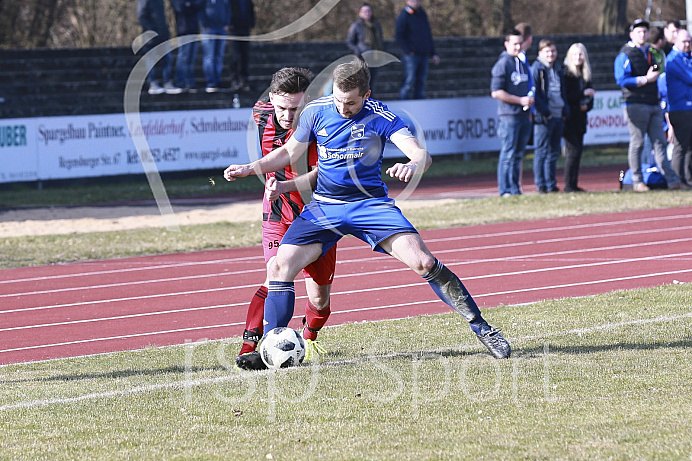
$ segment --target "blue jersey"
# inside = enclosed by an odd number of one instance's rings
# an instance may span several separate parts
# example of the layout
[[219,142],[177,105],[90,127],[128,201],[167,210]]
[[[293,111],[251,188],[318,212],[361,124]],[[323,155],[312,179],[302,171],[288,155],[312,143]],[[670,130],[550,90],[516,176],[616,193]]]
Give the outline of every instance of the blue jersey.
[[385,142],[396,132],[403,129],[408,130],[403,121],[380,102],[368,99],[359,113],[350,119],[342,117],[338,112],[332,94],[318,99],[307,105],[301,114],[294,136],[300,142],[316,141],[318,149],[318,161],[319,171],[317,185],[313,198],[319,200],[357,201],[374,197],[387,197],[387,190],[381,175],[381,167]]

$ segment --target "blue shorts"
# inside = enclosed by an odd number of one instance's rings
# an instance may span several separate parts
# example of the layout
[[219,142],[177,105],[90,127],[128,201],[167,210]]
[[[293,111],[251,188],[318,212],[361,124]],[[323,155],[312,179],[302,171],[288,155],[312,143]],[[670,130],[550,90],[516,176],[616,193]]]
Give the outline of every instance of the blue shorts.
[[373,250],[385,253],[378,243],[397,233],[417,233],[416,229],[403,215],[400,209],[395,206],[394,200],[387,197],[342,203],[335,203],[313,200],[294,221],[282,239],[281,244],[303,245],[315,243],[322,243],[322,256],[345,235],[350,234],[369,244]]

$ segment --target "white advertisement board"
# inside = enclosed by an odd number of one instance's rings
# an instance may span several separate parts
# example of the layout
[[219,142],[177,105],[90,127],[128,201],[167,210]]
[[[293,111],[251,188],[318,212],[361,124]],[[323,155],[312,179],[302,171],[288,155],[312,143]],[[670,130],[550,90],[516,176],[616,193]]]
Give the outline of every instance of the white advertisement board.
[[38,161],[35,132],[35,122],[39,119],[29,118],[25,119],[0,119],[0,183],[31,181],[38,180]]
[[40,118],[35,131],[38,157],[38,178],[43,179],[55,179],[144,173],[133,138],[142,137],[147,141],[140,154],[147,160],[154,160],[159,171],[164,172],[224,167],[231,163],[246,161],[247,150],[245,138],[250,121],[251,109],[237,109],[232,110],[161,112],[140,114],[141,120],[127,120],[124,114]]
[[[497,135],[498,120],[497,113],[497,101],[490,97],[470,97],[466,98],[387,102],[388,108],[407,121],[411,121],[417,136],[422,131],[429,152],[433,155],[456,154],[470,152],[500,151],[500,141]],[[629,133],[621,105],[621,91],[604,91],[597,93],[594,102],[594,109],[588,113],[588,126],[584,141],[585,145],[615,144],[629,141]],[[401,156],[393,146],[388,146],[387,156]]]
[[622,105],[622,95],[621,91],[603,91],[596,94],[594,101],[594,108],[588,114],[588,122],[587,131],[584,137],[584,145],[590,145],[610,144],[619,143],[629,143],[629,132]]
[[[128,117],[123,114],[7,119],[0,121],[0,183],[144,173],[140,155],[147,162],[155,162],[156,169],[161,172],[224,168],[232,163],[245,163],[258,157],[256,131],[249,108],[197,111],[179,111],[132,114]],[[423,137],[428,151],[433,155],[499,151],[497,102],[489,96],[462,98],[387,102],[388,107],[407,121],[419,138]],[[605,91],[597,93],[594,109],[590,112],[585,144],[606,144],[628,142],[629,136],[620,103],[620,91]],[[385,154],[389,157],[402,155],[394,146],[388,145]]]

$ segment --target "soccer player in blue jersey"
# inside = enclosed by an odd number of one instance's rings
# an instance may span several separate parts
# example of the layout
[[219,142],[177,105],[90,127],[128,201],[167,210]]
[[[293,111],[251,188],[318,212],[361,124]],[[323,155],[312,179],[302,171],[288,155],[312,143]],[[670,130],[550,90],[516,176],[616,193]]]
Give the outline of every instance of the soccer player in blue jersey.
[[462,315],[470,324],[472,330],[495,358],[509,358],[511,351],[510,345],[499,332],[484,320],[478,307],[458,277],[432,255],[416,230],[387,195],[387,189],[381,177],[381,167],[385,142],[390,139],[410,161],[403,163],[396,163],[385,172],[391,176],[405,182],[427,171],[432,159],[401,119],[380,102],[369,99],[369,70],[364,61],[358,59],[337,66],[333,73],[333,94],[308,103],[301,115],[295,132],[285,145],[259,160],[243,165],[230,165],[223,174],[228,181],[254,173],[262,174],[280,169],[299,158],[312,140],[317,142],[319,155],[317,184],[312,201],[294,221],[284,236],[275,259],[268,272],[270,282],[265,305],[265,332],[280,326],[287,326],[293,314],[295,297],[294,280],[303,267],[316,260],[348,233],[368,243],[376,251],[389,254],[407,265],[426,280],[440,299]]

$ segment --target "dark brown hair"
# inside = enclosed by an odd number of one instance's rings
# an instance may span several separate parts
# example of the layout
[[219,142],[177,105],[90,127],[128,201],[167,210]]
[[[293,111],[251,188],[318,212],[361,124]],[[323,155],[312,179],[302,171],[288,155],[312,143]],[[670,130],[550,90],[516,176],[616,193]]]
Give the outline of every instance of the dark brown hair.
[[295,67],[284,67],[278,71],[273,75],[269,90],[272,94],[298,94],[306,91],[313,77],[313,73],[307,69]]

